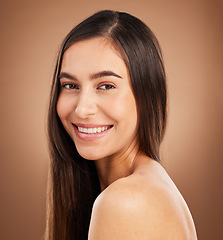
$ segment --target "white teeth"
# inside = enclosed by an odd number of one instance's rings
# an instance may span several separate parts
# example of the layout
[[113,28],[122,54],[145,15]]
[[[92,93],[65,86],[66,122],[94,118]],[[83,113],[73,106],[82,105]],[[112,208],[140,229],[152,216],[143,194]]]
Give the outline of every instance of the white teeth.
[[91,133],[89,134],[93,133],[93,129],[92,128],[88,128],[90,129],[86,129],[88,130],[87,133]]
[[102,132],[108,129],[108,127],[104,127],[92,128],[86,128],[78,127],[78,129],[80,132],[90,134],[94,134]]

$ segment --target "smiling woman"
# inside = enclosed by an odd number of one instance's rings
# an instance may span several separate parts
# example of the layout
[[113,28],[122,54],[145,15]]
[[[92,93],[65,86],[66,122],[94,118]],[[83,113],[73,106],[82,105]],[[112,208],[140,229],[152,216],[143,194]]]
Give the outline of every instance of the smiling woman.
[[61,68],[60,81],[61,87],[57,105],[57,112],[62,123],[68,133],[72,139],[79,154],[84,158],[90,160],[99,160],[115,154],[120,154],[124,153],[126,148],[129,148],[130,143],[136,143],[137,129],[137,113],[135,99],[131,87],[128,71],[124,61],[117,53],[110,43],[103,38],[96,37],[91,39],[79,42],[72,45],[64,54]]
[[51,177],[49,191],[49,206],[46,239],[56,240],[81,239],[97,240],[104,239],[108,240],[141,239],[196,239],[196,234],[192,218],[185,201],[168,175],[159,162],[159,149],[164,133],[166,121],[166,87],[165,74],[159,44],[150,29],[138,19],[126,13],[111,11],[101,11],[88,18],[73,29],[66,37],[62,45],[58,58],[52,85],[48,122],[49,143],[51,155]]

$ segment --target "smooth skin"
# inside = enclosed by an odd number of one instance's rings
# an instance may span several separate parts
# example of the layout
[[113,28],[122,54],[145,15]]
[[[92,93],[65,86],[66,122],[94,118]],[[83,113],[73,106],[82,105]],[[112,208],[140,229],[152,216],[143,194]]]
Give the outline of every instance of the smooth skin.
[[[108,40],[101,38],[94,38],[75,43],[65,52],[62,63],[61,72],[59,77],[61,87],[57,107],[57,111],[63,125],[74,142],[78,152],[84,158],[95,161],[102,191],[96,200],[93,207],[89,231],[89,240],[157,240],[161,239],[192,240],[197,239],[194,224],[189,210],[182,196],[166,172],[160,164],[139,152],[137,136],[138,122],[136,105],[127,68],[120,54]],[[77,127],[81,125],[86,128],[109,126],[108,130],[101,134],[90,135],[90,140],[85,134],[78,132]]]

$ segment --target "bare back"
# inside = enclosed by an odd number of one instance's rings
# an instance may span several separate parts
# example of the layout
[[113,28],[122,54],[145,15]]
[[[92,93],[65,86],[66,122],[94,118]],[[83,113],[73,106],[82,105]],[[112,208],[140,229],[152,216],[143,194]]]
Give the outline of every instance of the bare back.
[[179,240],[193,240],[197,239],[195,228],[190,212],[183,198],[175,185],[162,166],[155,161],[146,157],[140,157],[134,167],[133,172],[130,176],[117,180],[107,187],[99,196],[96,200],[93,208],[91,222],[89,232],[89,240],[99,240],[103,239],[110,240],[116,240],[120,239],[125,240],[147,239],[152,240],[164,239]]

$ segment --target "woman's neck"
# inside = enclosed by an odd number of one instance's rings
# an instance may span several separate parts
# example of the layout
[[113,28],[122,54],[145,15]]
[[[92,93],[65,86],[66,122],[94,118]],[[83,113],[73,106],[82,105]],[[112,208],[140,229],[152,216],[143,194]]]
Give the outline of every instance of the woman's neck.
[[133,165],[135,161],[136,157],[138,153],[138,145],[134,143],[132,143],[130,147],[124,151],[120,153],[104,158],[99,160],[95,160],[95,163],[99,178],[101,189],[102,191],[112,183],[117,180],[121,178],[126,177],[132,174],[133,170]]

